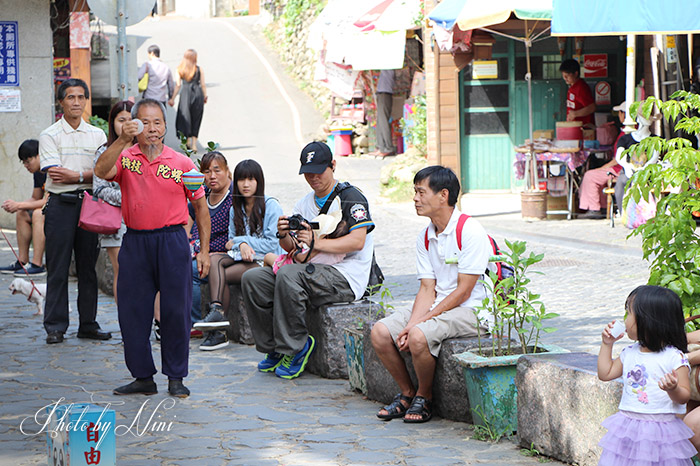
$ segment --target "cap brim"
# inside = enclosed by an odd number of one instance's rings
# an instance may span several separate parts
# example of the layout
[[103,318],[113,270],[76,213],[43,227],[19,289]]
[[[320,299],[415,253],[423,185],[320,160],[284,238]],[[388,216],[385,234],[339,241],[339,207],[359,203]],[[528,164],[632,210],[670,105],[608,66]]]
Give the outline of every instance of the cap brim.
[[328,165],[321,165],[323,166],[315,165],[302,165],[299,170],[299,174],[311,173],[312,174],[319,174],[323,173],[326,169]]

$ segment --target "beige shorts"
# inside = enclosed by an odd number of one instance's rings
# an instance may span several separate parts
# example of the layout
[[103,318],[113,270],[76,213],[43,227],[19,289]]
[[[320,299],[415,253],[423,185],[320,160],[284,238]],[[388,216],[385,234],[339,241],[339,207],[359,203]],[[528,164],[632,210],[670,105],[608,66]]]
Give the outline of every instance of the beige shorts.
[[[426,321],[416,325],[423,333],[429,346],[430,352],[434,357],[438,357],[440,350],[443,341],[450,338],[467,337],[477,336],[476,319],[471,308],[459,307],[443,313]],[[411,314],[411,310],[407,309],[400,309],[377,322],[386,325],[395,343],[400,332],[404,329],[410,318]],[[483,335],[487,334],[487,330],[482,327],[481,334]]]

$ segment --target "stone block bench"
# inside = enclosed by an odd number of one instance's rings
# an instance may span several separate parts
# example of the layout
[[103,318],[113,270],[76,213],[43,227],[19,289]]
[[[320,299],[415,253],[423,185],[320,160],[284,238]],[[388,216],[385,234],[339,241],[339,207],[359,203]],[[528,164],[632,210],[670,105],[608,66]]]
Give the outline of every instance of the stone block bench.
[[[478,347],[478,338],[473,338],[459,338],[446,340],[441,347],[435,371],[433,390],[433,405],[435,414],[446,419],[472,423],[472,414],[469,403],[463,369],[451,356]],[[364,332],[364,351],[365,373],[368,398],[388,404],[399,391],[398,386],[389,373],[381,363],[371,344],[370,335],[370,329],[366,328]],[[409,353],[402,353],[415,387],[417,381]],[[490,339],[482,339],[482,346],[490,344]]]
[[[348,379],[348,375],[343,333],[344,328],[356,327],[359,321],[366,320],[368,315],[376,315],[378,308],[376,304],[372,304],[371,311],[369,302],[364,299],[350,303],[339,303],[326,305],[309,310],[306,317],[309,333],[315,338],[316,346],[309,360],[306,370],[322,377],[331,379],[340,378]],[[225,310],[225,316],[232,325],[226,330],[230,341],[246,344],[254,344],[240,285],[229,285],[230,297],[229,309]],[[202,305],[202,316],[207,315],[210,296],[209,285],[204,283],[201,287]]]
[[605,418],[617,412],[623,386],[621,379],[608,382],[600,381],[597,376],[597,356],[586,353],[569,353],[556,355],[523,356],[519,359],[517,367],[516,384],[518,392],[518,435],[521,446],[528,448],[533,445],[541,454],[556,458],[567,463],[575,463],[581,466],[597,465],[601,449],[596,445],[607,431],[600,424]]
[[348,379],[348,375],[344,337],[344,328],[356,328],[359,322],[365,321],[378,314],[379,306],[366,300],[360,300],[349,303],[338,303],[325,305],[307,311],[306,319],[309,332],[316,339],[316,347],[309,360],[307,368],[310,372],[325,378],[334,379],[339,378]]

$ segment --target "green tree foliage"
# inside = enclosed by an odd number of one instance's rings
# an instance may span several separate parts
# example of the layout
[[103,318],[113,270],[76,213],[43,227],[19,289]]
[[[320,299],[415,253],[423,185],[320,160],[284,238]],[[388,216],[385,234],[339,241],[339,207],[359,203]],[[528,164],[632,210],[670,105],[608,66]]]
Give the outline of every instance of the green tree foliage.
[[[644,259],[652,259],[648,284],[668,287],[681,297],[686,317],[700,313],[700,273],[697,268],[700,263],[700,238],[696,233],[696,223],[691,212],[700,212],[700,184],[698,173],[700,169],[700,152],[692,147],[690,140],[678,137],[666,140],[652,135],[627,151],[642,150],[649,154],[657,150],[663,159],[663,164],[651,164],[634,175],[624,202],[625,207],[630,197],[637,202],[654,196],[657,200],[656,216],[633,231],[630,235],[641,235]],[[697,115],[700,108],[700,96],[686,91],[678,91],[671,96],[672,100],[664,102],[656,97],[649,97],[643,102],[637,102],[630,107],[633,116],[641,106],[641,114],[648,119],[656,106],[668,121],[675,124],[675,130],[682,130],[694,137],[700,133],[700,119]],[[688,330],[693,330],[691,323]]]
[[314,16],[318,15],[326,4],[326,0],[288,0],[284,8],[282,16],[284,23],[286,37],[291,40],[302,26],[304,20],[310,10],[314,10]]

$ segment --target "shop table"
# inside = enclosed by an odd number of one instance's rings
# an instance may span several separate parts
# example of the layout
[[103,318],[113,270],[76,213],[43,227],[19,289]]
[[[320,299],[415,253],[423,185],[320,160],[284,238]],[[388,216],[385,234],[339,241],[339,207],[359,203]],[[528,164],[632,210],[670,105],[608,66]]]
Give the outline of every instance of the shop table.
[[[578,190],[580,178],[576,174],[576,170],[585,164],[593,150],[577,148],[552,148],[547,150],[539,150],[535,149],[535,156],[538,163],[538,174],[540,178],[545,177],[549,178],[549,170],[541,170],[543,164],[547,166],[553,163],[562,165],[565,169],[564,173],[566,194],[567,198],[567,210],[555,211],[547,211],[547,214],[566,214],[568,219],[572,219],[573,213],[574,190]],[[516,160],[514,163],[515,174],[517,179],[523,179],[525,174],[525,163],[530,149],[522,147],[516,147]]]

